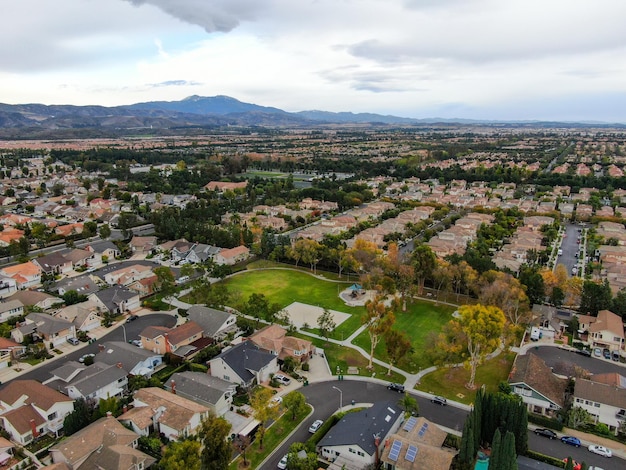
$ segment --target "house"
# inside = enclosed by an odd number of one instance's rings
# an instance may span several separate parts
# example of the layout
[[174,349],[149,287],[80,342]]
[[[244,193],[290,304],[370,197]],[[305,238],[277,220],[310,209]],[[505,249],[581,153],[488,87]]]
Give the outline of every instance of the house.
[[148,253],[154,249],[157,245],[157,237],[153,236],[147,236],[143,237],[137,236],[133,236],[129,244],[133,253]]
[[449,448],[442,447],[447,436],[447,432],[440,428],[434,423],[429,421],[423,417],[410,417],[400,428],[387,439],[381,457],[381,461],[385,470],[420,470],[424,468],[435,470],[448,470],[456,453]]
[[91,267],[96,265],[96,258],[93,252],[86,250],[78,249],[74,249],[69,252],[63,255],[64,258],[72,263],[72,268],[75,269],[81,267]]
[[106,240],[102,240],[91,243],[87,245],[85,249],[93,253],[96,257],[100,259],[100,263],[104,260],[112,260],[122,255],[119,249],[113,242]]
[[143,470],[150,467],[156,460],[137,449],[138,434],[128,429],[112,416],[109,415],[98,420],[60,442],[49,449],[50,456],[55,464],[65,463],[70,470],[84,469],[88,470],[99,468],[110,470]]
[[16,300],[20,302],[25,306],[34,306],[43,310],[46,310],[52,307],[56,304],[63,302],[62,299],[46,293],[32,290],[19,290],[6,299],[9,300]]
[[125,267],[105,274],[104,279],[107,284],[112,285],[120,285],[127,286],[133,282],[153,276],[152,267],[139,264],[127,266]]
[[74,399],[80,398],[94,404],[98,403],[100,399],[106,399],[112,397],[121,397],[128,387],[128,372],[122,368],[120,364],[109,365],[102,362],[96,362],[88,366],[75,361],[68,361],[67,363],[51,372],[52,379],[47,380],[44,384],[56,389]]
[[36,258],[32,261],[34,264],[38,265],[43,273],[57,275],[67,274],[71,272],[73,268],[71,261],[66,259],[61,253],[55,252]]
[[57,283],[58,294],[62,296],[68,291],[73,290],[82,295],[88,295],[98,291],[99,287],[96,280],[88,275],[82,275],[82,276],[70,278],[66,278]]
[[590,323],[588,329],[589,334],[588,339],[591,343],[593,347],[607,348],[611,350],[623,350],[625,342],[624,328],[621,317],[608,310],[600,310],[595,321]]
[[154,275],[141,279],[137,280],[127,285],[128,289],[138,294],[142,297],[147,296],[157,291],[158,283],[158,276],[153,274]]
[[220,339],[230,332],[237,330],[236,322],[237,318],[235,314],[199,305],[194,305],[188,309],[188,319],[200,325],[203,330],[205,338]]
[[232,398],[237,390],[235,385],[219,378],[211,376],[205,373],[187,371],[173,374],[165,385],[166,390],[205,406],[216,416],[222,416],[227,412],[232,404]]
[[102,309],[116,315],[125,313],[125,312],[134,310],[140,307],[140,298],[138,293],[132,291],[125,287],[118,286],[114,286],[103,290],[95,292],[89,295],[89,299],[92,301]]
[[595,423],[602,423],[608,426],[610,430],[616,434],[626,420],[626,389],[616,386],[579,378],[576,379],[573,397],[573,406],[581,407],[590,413]]
[[383,450],[388,437],[397,430],[403,418],[403,412],[397,405],[390,402],[377,402],[369,408],[356,412],[347,414],[329,430],[323,438],[317,443],[317,451],[320,456],[335,463],[334,467],[339,469],[345,466],[351,468],[363,468],[369,465],[373,465],[378,461],[380,454]]
[[217,377],[230,382],[238,384],[244,387],[248,387],[256,383],[258,384],[269,381],[271,375],[279,371],[277,356],[262,351],[249,341],[245,341],[223,352],[219,355],[209,361],[209,367],[210,373],[213,377]]
[[87,300],[87,301],[67,306],[58,311],[55,315],[56,318],[60,318],[68,321],[72,323],[77,331],[81,331],[88,332],[100,326],[102,321],[101,317],[99,315],[98,305],[94,301]]
[[203,330],[200,325],[192,321],[190,321],[174,328],[170,328],[155,326],[148,326],[139,335],[141,340],[142,348],[161,354],[176,352],[180,348],[190,344],[202,337]]
[[528,353],[516,357],[508,381],[514,393],[520,396],[530,412],[551,416],[565,405],[565,393],[567,380],[556,377],[546,363],[535,354]]
[[313,351],[312,342],[291,336],[287,336],[287,330],[278,325],[274,324],[266,327],[254,333],[248,339],[262,350],[278,356],[281,363],[286,357],[290,357],[299,362],[306,362],[312,355]]
[[170,440],[174,440],[193,435],[201,424],[202,420],[209,416],[209,408],[171,392],[155,387],[149,387],[138,390],[134,395],[133,408],[119,417],[120,422],[130,425],[133,430],[141,435],[147,436],[153,431],[160,433]]
[[5,276],[0,274],[0,298],[4,298],[14,293],[18,290],[17,281],[11,277]]
[[73,411],[73,400],[66,396],[34,380],[14,380],[0,390],[0,419],[2,426],[11,436],[14,441],[24,445],[43,434],[51,432],[58,436],[58,432],[62,429],[64,418]]
[[24,314],[24,306],[21,301],[17,300],[9,300],[5,301],[0,301],[0,323],[5,323],[8,319],[20,316]]
[[122,341],[109,341],[99,346],[99,352],[95,358],[95,362],[100,361],[110,365],[116,365],[121,364],[121,367],[131,375],[136,375],[151,376],[155,369],[162,364],[162,356]]
[[9,440],[3,437],[0,437],[0,466],[7,466],[14,454],[15,445]]
[[11,339],[0,337],[0,369],[9,367],[14,358],[21,356],[26,353],[26,347],[11,340]]
[[31,261],[28,262],[6,267],[0,269],[0,273],[4,276],[12,278],[16,281],[18,289],[25,289],[41,284],[41,275],[42,271],[40,266]]
[[231,249],[222,249],[214,258],[215,262],[219,265],[233,265],[244,260],[248,259],[250,255],[250,250],[246,247],[242,245]]
[[15,329],[11,330],[11,336],[16,342],[23,343],[26,336],[32,335],[43,340],[48,344],[51,343],[55,347],[66,342],[67,339],[76,337],[76,329],[72,323],[63,319],[54,317],[47,314],[33,312],[26,316],[25,320],[22,324],[17,324]]

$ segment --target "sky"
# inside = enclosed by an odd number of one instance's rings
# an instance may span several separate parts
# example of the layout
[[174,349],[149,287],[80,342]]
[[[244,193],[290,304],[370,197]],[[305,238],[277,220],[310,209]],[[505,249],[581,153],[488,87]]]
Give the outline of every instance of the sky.
[[36,103],[114,106],[149,101],[176,101],[192,95],[209,96],[226,95],[245,102],[292,111],[310,110],[367,112],[417,118],[464,118],[498,120],[544,120],[626,122],[626,0],[0,0],[3,22],[0,32],[0,102],[11,104]]

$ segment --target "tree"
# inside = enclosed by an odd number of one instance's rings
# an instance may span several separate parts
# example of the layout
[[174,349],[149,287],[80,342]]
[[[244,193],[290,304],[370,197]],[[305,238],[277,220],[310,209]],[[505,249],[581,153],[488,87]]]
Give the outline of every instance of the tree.
[[165,266],[160,266],[152,270],[157,277],[158,290],[166,296],[170,295],[174,292],[175,288],[175,280],[173,271],[169,267]]
[[516,325],[526,322],[530,314],[528,298],[519,280],[507,273],[489,270],[482,274],[480,281],[479,301],[485,305],[492,305],[500,308],[504,313],[507,319],[511,324]]
[[68,436],[73,434],[90,424],[91,410],[84,399],[79,398],[74,401],[74,410],[65,417],[63,425],[64,433]]
[[477,366],[481,363],[485,356],[496,350],[500,343],[503,332],[506,319],[502,310],[496,307],[478,304],[474,305],[465,305],[459,308],[460,319],[450,321],[458,323],[460,330],[464,336],[467,350],[468,358],[467,362],[470,370],[470,378],[466,386],[470,389],[475,388],[475,378]]
[[432,278],[435,269],[437,265],[436,257],[430,246],[423,244],[421,244],[414,249],[411,258],[412,264],[414,269],[415,277],[418,287],[418,295],[422,295],[424,286],[425,280]]
[[200,449],[200,442],[193,440],[184,440],[182,441],[174,441],[169,443],[163,456],[159,463],[159,468],[162,470],[201,470]]
[[408,414],[412,414],[417,415],[419,412],[419,407],[416,399],[407,392],[405,392],[402,398],[398,401],[398,405]]
[[373,300],[368,300],[365,305],[366,309],[366,313],[361,317],[361,324],[366,327],[370,341],[370,353],[368,369],[373,369],[373,359],[374,351],[380,340],[392,326],[395,320],[394,312],[386,306],[382,297],[378,296]]
[[612,294],[608,279],[601,283],[593,281],[587,280],[583,282],[583,289],[580,302],[580,312],[587,313],[596,317],[599,311],[611,308],[612,302]]
[[577,429],[582,425],[586,423],[591,421],[591,414],[581,407],[575,406],[568,411],[567,416],[567,426],[571,428]]
[[115,417],[119,416],[122,412],[121,405],[118,399],[114,396],[105,399],[103,398],[99,400],[98,406],[94,413],[94,420],[106,416],[109,411]]
[[301,392],[293,391],[283,397],[283,405],[292,415],[292,420],[295,420],[298,414],[304,410],[306,406],[306,400],[305,396]]
[[292,251],[294,255],[294,260],[296,260],[296,265],[299,260],[309,264],[311,271],[315,272],[316,265],[318,264],[322,256],[322,245],[318,242],[314,240],[306,238],[300,238],[294,243]]
[[248,465],[246,453],[247,448],[251,445],[251,440],[250,436],[238,434],[233,441],[233,446],[235,450],[241,452],[243,459],[243,466],[245,467]]
[[328,341],[329,334],[335,329],[336,325],[333,315],[329,310],[325,308],[322,314],[317,319],[317,324],[321,335]]
[[612,303],[611,311],[621,316],[624,322],[626,322],[626,288],[622,288],[615,296]]
[[263,441],[266,430],[266,425],[268,421],[273,420],[277,417],[279,411],[277,406],[273,406],[270,402],[273,394],[271,390],[267,388],[262,387],[255,390],[249,402],[254,410],[254,417],[261,423],[257,431],[257,435],[259,439],[259,449],[263,450]]
[[105,239],[109,238],[111,235],[111,229],[109,225],[107,224],[102,224],[99,230],[99,234],[100,238]]
[[389,329],[385,336],[385,346],[389,361],[388,375],[391,375],[392,366],[396,364],[412,350],[411,342],[408,336],[405,332]]
[[84,302],[89,298],[85,295],[80,294],[75,290],[68,290],[62,297],[66,305],[68,306],[83,302]]
[[[316,453],[311,451],[304,443],[296,442],[290,446],[288,455],[287,466],[288,470],[316,470],[319,468],[318,461],[318,457]],[[307,456],[301,459],[300,454],[303,450]]]
[[199,434],[200,440],[202,444],[201,461],[201,466],[203,470],[226,470],[229,464],[231,455],[231,450],[230,445],[227,439],[230,435],[231,424],[223,418],[210,415],[202,422]]

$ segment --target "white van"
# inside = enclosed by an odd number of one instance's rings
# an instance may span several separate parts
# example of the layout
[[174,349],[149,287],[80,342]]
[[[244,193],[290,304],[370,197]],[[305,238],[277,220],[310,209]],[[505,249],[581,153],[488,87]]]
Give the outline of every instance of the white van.
[[558,249],[558,256],[559,256],[563,255],[563,251],[562,249]]
[[537,341],[542,337],[540,329],[537,327],[533,327],[531,328],[531,332],[530,339],[533,341]]

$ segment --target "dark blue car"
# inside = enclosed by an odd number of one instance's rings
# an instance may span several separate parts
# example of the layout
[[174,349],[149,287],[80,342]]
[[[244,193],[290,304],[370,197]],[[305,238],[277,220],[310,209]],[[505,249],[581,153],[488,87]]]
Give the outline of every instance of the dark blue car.
[[579,439],[575,437],[571,436],[563,436],[562,438],[561,436],[561,441],[566,444],[571,445],[576,447],[580,447],[581,443]]

